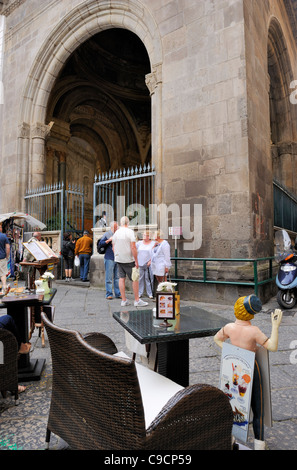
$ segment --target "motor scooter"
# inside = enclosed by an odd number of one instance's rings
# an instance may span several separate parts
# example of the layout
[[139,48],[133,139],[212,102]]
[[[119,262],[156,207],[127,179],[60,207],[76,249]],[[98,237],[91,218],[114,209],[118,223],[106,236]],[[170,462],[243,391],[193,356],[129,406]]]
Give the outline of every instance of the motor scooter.
[[295,247],[292,246],[291,240],[288,234],[285,230],[278,230],[275,235],[275,245],[276,249],[275,254],[275,260],[279,265],[279,269],[276,278],[276,283],[279,290],[277,294],[277,299],[278,303],[282,308],[291,309],[296,305],[297,299],[297,255],[296,248],[297,236],[295,242]]

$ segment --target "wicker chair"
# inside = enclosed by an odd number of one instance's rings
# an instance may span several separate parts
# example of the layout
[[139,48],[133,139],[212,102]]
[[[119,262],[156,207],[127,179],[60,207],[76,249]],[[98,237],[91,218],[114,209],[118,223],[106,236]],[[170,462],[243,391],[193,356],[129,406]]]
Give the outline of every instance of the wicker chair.
[[18,346],[17,341],[14,335],[9,331],[3,328],[0,328],[0,342],[1,352],[0,356],[2,360],[0,362],[0,391],[3,397],[6,398],[6,392],[9,391],[13,393],[15,398],[15,404],[18,405]]
[[233,421],[232,410],[228,399],[223,392],[209,385],[196,385],[188,387],[175,394],[166,404],[147,429],[145,427],[144,408],[135,364],[134,360],[111,355],[117,350],[114,344],[106,335],[90,334],[86,336],[86,341],[79,332],[63,329],[51,323],[42,312],[43,320],[47,333],[51,350],[53,369],[52,397],[47,428],[46,441],[49,445],[51,432],[61,437],[74,450],[163,450],[224,449],[231,450],[231,437]]

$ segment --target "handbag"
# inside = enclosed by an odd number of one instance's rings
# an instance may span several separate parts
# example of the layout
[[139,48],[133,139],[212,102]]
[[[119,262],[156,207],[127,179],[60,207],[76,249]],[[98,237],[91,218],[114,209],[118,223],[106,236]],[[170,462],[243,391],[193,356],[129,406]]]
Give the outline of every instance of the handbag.
[[132,270],[132,281],[138,281],[140,276],[139,272],[139,268],[133,267]]
[[78,256],[75,256],[74,263],[76,267],[80,266],[80,261]]

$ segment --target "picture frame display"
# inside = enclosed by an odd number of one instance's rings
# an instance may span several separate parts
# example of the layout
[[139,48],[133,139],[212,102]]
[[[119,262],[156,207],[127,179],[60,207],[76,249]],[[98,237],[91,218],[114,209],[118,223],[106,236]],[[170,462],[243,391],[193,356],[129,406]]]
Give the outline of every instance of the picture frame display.
[[160,320],[162,319],[166,320],[167,319],[175,319],[175,293],[169,292],[157,292],[156,295],[156,318]]

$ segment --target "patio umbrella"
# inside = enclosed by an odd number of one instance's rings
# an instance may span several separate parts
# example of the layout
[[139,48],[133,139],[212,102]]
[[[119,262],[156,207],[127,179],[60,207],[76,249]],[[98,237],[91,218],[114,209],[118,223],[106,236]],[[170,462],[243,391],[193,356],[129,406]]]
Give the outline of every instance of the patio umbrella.
[[35,228],[37,227],[42,230],[42,229],[46,228],[46,225],[37,219],[30,215],[22,212],[10,212],[12,213],[1,214],[0,217],[0,223],[4,221],[12,218],[15,219],[24,219],[30,226]]

